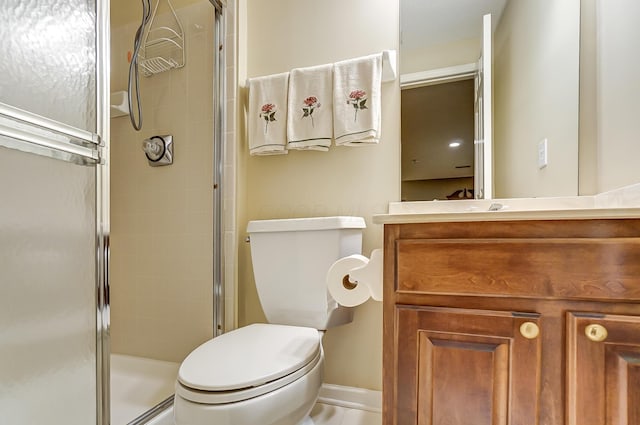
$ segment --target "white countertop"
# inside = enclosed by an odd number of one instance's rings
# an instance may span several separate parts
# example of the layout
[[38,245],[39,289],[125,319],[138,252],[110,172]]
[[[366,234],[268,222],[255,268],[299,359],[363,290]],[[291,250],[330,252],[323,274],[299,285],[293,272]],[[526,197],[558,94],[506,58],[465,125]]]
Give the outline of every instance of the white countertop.
[[541,198],[519,198],[484,200],[423,201],[417,202],[390,202],[388,214],[373,215],[373,222],[379,224],[393,224],[439,222],[483,221],[534,220],[620,218],[640,218],[640,183],[592,196]]

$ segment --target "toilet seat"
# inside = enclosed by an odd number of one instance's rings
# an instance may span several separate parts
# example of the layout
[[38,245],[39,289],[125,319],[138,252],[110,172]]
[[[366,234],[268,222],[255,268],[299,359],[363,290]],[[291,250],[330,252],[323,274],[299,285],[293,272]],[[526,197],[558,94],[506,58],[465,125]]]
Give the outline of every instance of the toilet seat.
[[216,404],[236,402],[258,396],[280,388],[302,377],[315,367],[322,357],[320,335],[316,329],[292,326],[264,324],[254,324],[227,333],[206,342],[194,350],[183,362],[179,370],[176,394],[188,400],[199,403]]

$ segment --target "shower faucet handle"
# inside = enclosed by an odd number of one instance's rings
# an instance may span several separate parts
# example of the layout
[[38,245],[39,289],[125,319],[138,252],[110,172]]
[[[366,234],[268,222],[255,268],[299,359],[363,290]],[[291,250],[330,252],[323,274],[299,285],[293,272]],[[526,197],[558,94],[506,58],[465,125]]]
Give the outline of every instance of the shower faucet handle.
[[149,165],[153,166],[170,165],[173,161],[173,140],[171,135],[164,135],[162,136],[153,136],[149,139],[145,139],[142,143],[142,148],[149,162]]
[[158,157],[164,149],[164,143],[160,141],[153,139],[148,139],[143,142],[143,148],[144,152],[153,157]]

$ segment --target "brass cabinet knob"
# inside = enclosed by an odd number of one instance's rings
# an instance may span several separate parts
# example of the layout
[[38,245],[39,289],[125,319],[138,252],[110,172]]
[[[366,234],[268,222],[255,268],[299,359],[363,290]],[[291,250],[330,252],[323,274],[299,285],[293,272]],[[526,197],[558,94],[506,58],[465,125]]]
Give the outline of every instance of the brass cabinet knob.
[[605,327],[599,324],[591,324],[585,327],[585,335],[592,341],[596,342],[600,342],[604,341],[607,337],[608,333]]
[[532,322],[524,322],[520,327],[520,332],[522,336],[528,339],[534,339],[538,336],[540,331],[538,326],[536,323]]

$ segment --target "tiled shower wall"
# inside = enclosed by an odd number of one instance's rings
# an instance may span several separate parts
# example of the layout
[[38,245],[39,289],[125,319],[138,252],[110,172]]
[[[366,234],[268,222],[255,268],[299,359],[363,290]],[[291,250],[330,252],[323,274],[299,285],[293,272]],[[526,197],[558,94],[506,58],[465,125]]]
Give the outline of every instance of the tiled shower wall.
[[[213,335],[213,85],[213,47],[214,13],[210,2],[204,1],[176,10],[186,35],[186,67],[147,77],[140,77],[144,121],[142,132],[134,131],[127,116],[111,118],[111,340],[113,352],[179,362],[195,347]],[[234,326],[235,298],[235,142],[235,131],[225,130],[224,212],[226,327]],[[111,92],[126,90],[128,69],[127,54],[132,48],[137,22],[112,29]],[[174,138],[174,164],[162,167],[150,167],[141,148],[142,141],[149,136],[171,134]],[[227,45],[227,66],[234,66],[235,45]],[[226,118],[226,127],[231,130],[235,117],[232,108]],[[233,41],[233,23],[226,25],[227,40]],[[229,100],[235,99],[235,88],[229,92]]]

